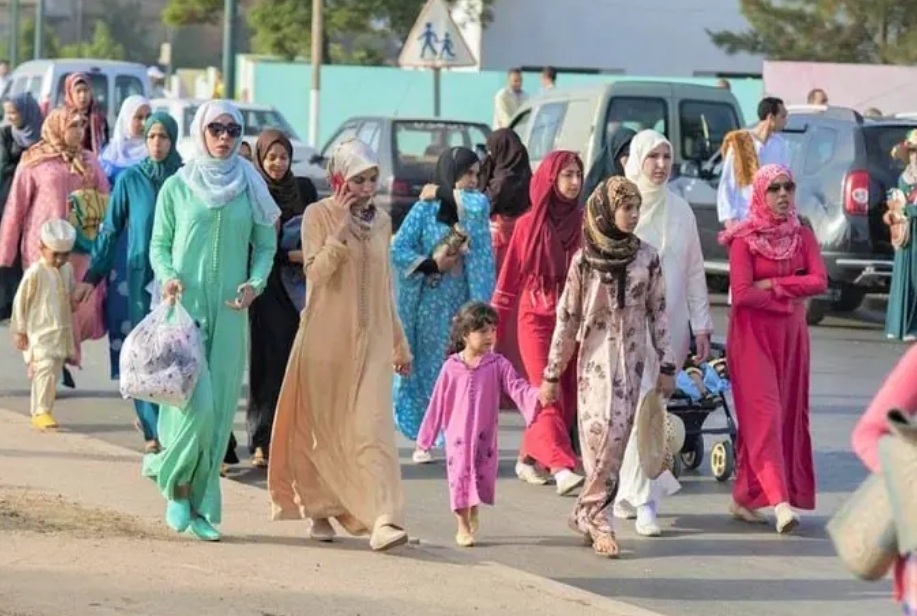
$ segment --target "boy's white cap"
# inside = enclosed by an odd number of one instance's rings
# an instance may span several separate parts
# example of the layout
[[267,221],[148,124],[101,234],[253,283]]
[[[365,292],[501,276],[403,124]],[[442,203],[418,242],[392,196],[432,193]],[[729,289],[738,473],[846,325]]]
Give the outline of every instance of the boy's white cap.
[[76,231],[70,223],[62,219],[53,219],[44,223],[41,228],[40,234],[40,238],[43,245],[54,252],[61,253],[71,252],[75,243],[76,237]]

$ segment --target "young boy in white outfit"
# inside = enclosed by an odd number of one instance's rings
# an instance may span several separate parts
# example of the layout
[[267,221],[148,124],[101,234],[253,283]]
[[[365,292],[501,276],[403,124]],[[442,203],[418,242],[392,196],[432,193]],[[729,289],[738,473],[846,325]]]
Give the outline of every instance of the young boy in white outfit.
[[17,349],[23,352],[31,380],[31,413],[33,427],[44,430],[58,427],[53,415],[57,381],[65,362],[74,360],[76,352],[72,320],[74,277],[69,258],[76,239],[76,231],[72,225],[61,219],[51,219],[40,228],[41,258],[25,271],[14,301],[10,327]]

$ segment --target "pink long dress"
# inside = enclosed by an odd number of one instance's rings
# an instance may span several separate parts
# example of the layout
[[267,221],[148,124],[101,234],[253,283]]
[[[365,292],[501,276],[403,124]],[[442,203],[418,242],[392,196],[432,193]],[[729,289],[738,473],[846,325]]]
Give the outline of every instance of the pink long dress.
[[[90,166],[91,172],[88,178],[73,173],[67,163],[60,159],[50,159],[28,166],[21,164],[17,167],[0,227],[0,266],[12,266],[20,249],[24,269],[40,258],[40,230],[43,224],[49,220],[59,218],[67,219],[69,211],[68,198],[73,191],[90,187],[104,194],[109,192],[109,182],[93,155],[84,159],[84,164]],[[102,305],[104,290],[99,289],[93,297],[93,301],[83,303],[74,315],[74,332],[78,357],[81,340],[98,339],[105,335]],[[89,264],[89,255],[73,253],[70,260],[76,281],[82,281]]]
[[451,509],[455,511],[482,504],[493,505],[499,457],[498,448],[498,416],[502,392],[510,397],[524,416],[527,425],[531,424],[539,408],[538,390],[521,378],[508,359],[496,353],[489,353],[473,368],[466,364],[459,354],[451,355],[442,367],[418,436],[417,447],[426,451],[432,448],[441,430],[445,430],[445,448]]
[[[810,510],[815,508],[816,483],[809,423],[810,342],[806,321],[804,299],[824,292],[827,285],[826,272],[817,241],[810,229],[800,230],[802,240],[796,254],[779,262],[752,253],[745,239],[736,238],[730,248],[730,277],[732,300],[728,336],[728,366],[731,377],[739,429],[737,443],[737,470],[733,493],[735,503],[753,510],[786,502],[797,509]],[[774,288],[758,289],[753,283],[772,278]]]
[[[869,470],[875,473],[881,471],[878,450],[879,439],[890,432],[886,417],[890,409],[898,409],[910,415],[917,413],[917,381],[914,377],[917,372],[917,346],[912,346],[895,367],[885,381],[868,408],[855,427],[852,437],[853,449]],[[894,571],[894,595],[896,600],[914,602],[917,595],[917,566],[913,554],[908,558],[901,558],[897,561]]]

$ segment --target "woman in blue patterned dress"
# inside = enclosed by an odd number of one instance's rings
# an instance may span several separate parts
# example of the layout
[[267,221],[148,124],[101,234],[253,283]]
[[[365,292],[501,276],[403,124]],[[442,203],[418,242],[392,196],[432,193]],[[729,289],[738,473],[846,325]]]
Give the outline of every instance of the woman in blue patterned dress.
[[[495,282],[495,265],[490,233],[490,202],[478,189],[479,157],[467,148],[454,147],[445,151],[438,160],[436,171],[436,199],[415,203],[392,240],[391,256],[396,278],[397,307],[414,358],[413,371],[409,376],[396,376],[394,386],[394,414],[396,427],[406,437],[415,442],[435,383],[445,358],[452,318],[464,304],[470,301],[490,302]],[[428,451],[416,450],[413,457],[415,463],[427,463],[433,459]]]

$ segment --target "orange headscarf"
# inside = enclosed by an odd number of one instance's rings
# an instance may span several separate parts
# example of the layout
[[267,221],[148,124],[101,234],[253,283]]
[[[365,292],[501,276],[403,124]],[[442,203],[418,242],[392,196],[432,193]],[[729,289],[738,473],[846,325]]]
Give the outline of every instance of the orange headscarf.
[[32,166],[48,160],[59,159],[68,164],[72,173],[78,175],[87,176],[91,171],[91,167],[87,163],[87,153],[80,144],[73,147],[66,144],[65,137],[68,127],[86,122],[78,112],[65,108],[59,108],[51,111],[43,123],[41,133],[41,140],[26,151],[21,158],[21,165]]

